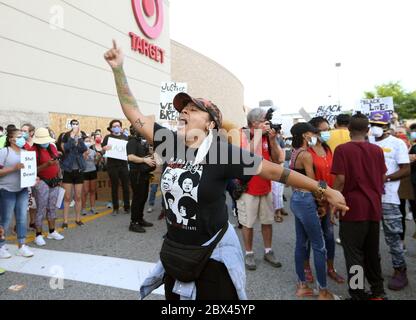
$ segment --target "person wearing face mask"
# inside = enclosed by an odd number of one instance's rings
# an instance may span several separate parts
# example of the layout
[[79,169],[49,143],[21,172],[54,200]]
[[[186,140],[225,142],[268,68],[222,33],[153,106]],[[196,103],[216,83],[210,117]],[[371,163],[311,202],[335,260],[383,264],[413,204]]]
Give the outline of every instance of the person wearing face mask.
[[[13,214],[15,214],[18,245],[18,250],[16,254],[27,258],[32,257],[34,254],[26,244],[27,228],[28,189],[29,188],[21,188],[21,184],[20,171],[25,167],[21,162],[21,152],[26,142],[21,131],[16,128],[12,128],[7,131],[5,148],[0,150],[0,224],[6,233],[9,228]],[[12,258],[5,245],[5,235],[0,240],[0,259]]]
[[61,161],[61,165],[63,172],[63,188],[65,189],[64,208],[64,221],[62,227],[67,230],[68,226],[68,216],[72,195],[74,195],[75,205],[75,211],[76,217],[75,222],[77,226],[83,226],[84,224],[81,220],[82,196],[82,191],[84,179],[83,172],[86,166],[85,160],[83,154],[88,150],[83,140],[78,120],[72,120],[70,123],[72,129],[63,136],[62,139],[61,147],[63,151],[63,160]]
[[38,177],[38,183],[32,188],[37,206],[36,217],[36,233],[35,244],[39,246],[45,246],[46,243],[42,235],[42,227],[44,218],[47,216],[49,231],[47,239],[60,241],[65,238],[57,232],[55,223],[56,219],[56,205],[59,194],[59,189],[61,181],[60,176],[60,168],[58,159],[58,153],[56,147],[52,144],[56,141],[50,137],[48,129],[44,128],[40,128],[36,130],[33,140],[34,144],[34,151],[36,152]]
[[[111,182],[112,198],[113,211],[112,215],[115,216],[119,214],[119,184],[120,180],[123,193],[124,209],[124,214],[130,214],[130,202],[129,179],[129,175],[128,162],[123,160],[116,159],[110,158],[106,158],[107,163],[106,165],[108,174]],[[128,141],[128,138],[122,134],[122,124],[120,120],[112,120],[109,125],[108,130],[111,133],[105,137],[102,143],[103,150],[107,151],[111,149],[111,145],[108,144],[109,138],[118,139]]]
[[[332,294],[327,288],[327,251],[324,239],[324,234],[321,221],[318,210],[318,205],[324,205],[323,199],[318,198],[312,193],[301,188],[293,188],[293,192],[290,205],[295,217],[296,238],[295,261],[296,271],[298,278],[296,297],[309,297],[314,295],[313,289],[308,286],[307,272],[305,272],[305,261],[308,261],[308,254],[307,250],[309,242],[312,247],[319,291],[319,299],[338,299],[338,297]],[[311,152],[311,148],[317,147],[319,130],[309,123],[297,123],[291,129],[293,151],[290,166],[290,168],[306,176],[315,180],[314,159]],[[319,183],[329,185],[324,180]],[[328,180],[330,180],[328,176],[324,176]]]
[[[334,177],[331,173],[331,170],[333,162],[333,154],[326,142],[330,139],[329,123],[324,117],[315,117],[308,122],[319,131],[319,135],[316,145],[308,148],[308,150],[312,156],[314,176],[309,176],[309,177],[318,181],[323,180],[331,187],[333,187],[334,181]],[[345,279],[337,273],[334,266],[335,254],[335,243],[334,230],[329,207],[327,203],[323,202],[324,203],[318,203],[318,211],[321,221],[321,226],[323,231],[325,243],[327,251],[327,273],[330,278],[340,284],[344,283]],[[305,262],[305,273],[308,282],[312,283],[314,282],[309,261],[310,259],[310,242],[307,249],[307,259]]]
[[381,111],[371,113],[370,118],[370,123],[371,127],[370,132],[373,138],[369,140],[383,149],[387,168],[388,169],[385,180],[385,193],[382,198],[383,220],[383,228],[386,242],[390,249],[394,271],[393,277],[388,281],[388,288],[392,290],[401,290],[408,285],[407,268],[404,254],[404,250],[400,236],[403,231],[402,220],[402,215],[400,211],[400,201],[398,192],[400,185],[400,180],[410,174],[410,162],[407,147],[403,141],[389,134],[390,124],[390,113],[385,111]]
[[83,171],[84,180],[82,196],[82,215],[85,216],[87,215],[86,206],[88,197],[90,201],[90,213],[94,215],[99,212],[95,209],[97,178],[97,168],[96,164],[97,152],[93,149],[93,145],[92,138],[86,136],[84,140],[86,146],[88,149],[84,154],[84,158],[86,162],[86,167],[84,173]]
[[[34,146],[33,137],[35,133],[35,129],[36,129],[32,124],[28,123],[22,125],[21,130],[26,141],[24,148],[27,151],[36,151]],[[32,189],[33,188],[29,188],[29,213],[30,219],[29,228],[34,229],[36,229],[35,223],[36,215],[36,204],[33,196]]]

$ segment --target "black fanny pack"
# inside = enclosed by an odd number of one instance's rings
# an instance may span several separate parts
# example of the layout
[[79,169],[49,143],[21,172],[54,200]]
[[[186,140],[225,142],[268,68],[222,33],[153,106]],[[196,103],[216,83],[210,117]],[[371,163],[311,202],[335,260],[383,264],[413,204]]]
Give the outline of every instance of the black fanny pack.
[[42,179],[42,181],[44,181],[50,188],[54,188],[58,186],[59,186],[59,185],[61,181],[62,180],[58,177],[51,179]]
[[228,228],[228,221],[225,227],[224,227],[213,242],[208,246],[200,246],[184,245],[165,238],[160,254],[160,258],[163,266],[167,274],[179,281],[184,282],[192,282],[197,280],[208,262],[215,248],[226,232]]

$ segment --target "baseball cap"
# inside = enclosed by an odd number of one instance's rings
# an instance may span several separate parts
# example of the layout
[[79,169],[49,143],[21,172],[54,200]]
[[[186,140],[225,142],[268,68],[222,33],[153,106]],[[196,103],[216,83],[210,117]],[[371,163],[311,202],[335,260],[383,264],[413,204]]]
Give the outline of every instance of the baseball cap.
[[198,98],[196,99],[185,93],[180,93],[175,96],[173,100],[173,104],[175,108],[180,113],[186,105],[190,102],[192,102],[201,110],[210,114],[216,125],[218,129],[222,127],[222,114],[218,107],[210,101],[202,98]]
[[298,123],[294,125],[291,129],[291,133],[293,137],[297,136],[301,136],[304,134],[308,132],[311,132],[315,134],[319,133],[319,130],[307,122],[301,122],[303,123]]
[[374,111],[376,112],[371,112],[369,121],[371,125],[372,124],[378,124],[385,125],[390,123],[391,117],[390,112],[386,111]]

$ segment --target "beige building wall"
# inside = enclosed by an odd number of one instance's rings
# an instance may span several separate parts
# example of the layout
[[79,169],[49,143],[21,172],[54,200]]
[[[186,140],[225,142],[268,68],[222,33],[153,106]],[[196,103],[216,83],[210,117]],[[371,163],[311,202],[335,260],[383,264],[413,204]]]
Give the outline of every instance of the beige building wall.
[[[104,53],[112,46],[112,39],[116,39],[126,54],[125,67],[132,91],[136,95],[144,113],[153,113],[159,106],[160,87],[161,81],[170,81],[170,61],[169,2],[164,0],[165,19],[163,32],[159,38],[154,41],[147,41],[164,49],[166,53],[164,65],[131,50],[129,31],[143,37],[135,18],[130,0],[44,0],[39,1],[27,0],[3,0],[0,4],[0,47],[1,55],[0,76],[0,116],[22,112],[44,113],[53,112],[112,118],[121,118],[122,114],[115,88],[112,72],[103,58]],[[63,29],[54,27],[57,22],[62,24]],[[14,121],[19,126],[20,117],[16,117]]]
[[[2,61],[0,68],[0,125],[6,125],[12,122],[18,126],[26,122],[32,122],[36,127],[49,126],[58,132],[65,131],[66,122],[74,117],[80,120],[82,129],[88,133],[99,127],[104,131],[110,119],[123,119],[111,70],[103,58],[103,54],[112,44],[111,39],[116,39],[126,55],[125,67],[131,89],[144,113],[157,115],[159,111],[160,86],[163,81],[174,81],[187,82],[190,95],[210,99],[220,107],[225,118],[240,126],[245,124],[244,103],[244,89],[242,83],[232,74],[219,64],[197,52],[170,39],[169,0],[164,0],[165,22],[163,31],[160,37],[154,41],[149,41],[165,50],[165,64],[160,64],[131,50],[129,31],[143,37],[135,19],[130,0],[117,1],[113,0],[45,0],[39,1],[17,0],[3,0],[0,4],[0,46]],[[62,23],[62,28],[53,27],[57,23]],[[62,20],[56,18],[60,13]]]
[[196,98],[201,97],[212,101],[220,108],[223,113],[225,119],[232,121],[239,126],[246,125],[246,118],[244,108],[244,88],[242,83],[231,73],[221,65],[199,53],[177,42],[173,41],[171,43],[172,56],[171,63],[171,75],[173,81],[188,83],[188,93]]

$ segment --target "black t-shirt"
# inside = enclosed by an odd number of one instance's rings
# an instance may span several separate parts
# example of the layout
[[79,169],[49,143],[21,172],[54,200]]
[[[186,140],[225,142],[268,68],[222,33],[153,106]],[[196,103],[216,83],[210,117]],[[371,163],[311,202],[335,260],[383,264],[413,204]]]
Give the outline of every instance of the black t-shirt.
[[[142,158],[146,157],[150,155],[149,148],[148,144],[144,141],[142,139],[135,137],[133,137],[129,139],[127,146],[127,155],[134,155],[138,157]],[[136,170],[145,171],[147,170],[149,166],[147,164],[143,163],[138,164],[138,163],[133,162],[129,161],[129,166],[131,170]]]
[[[416,161],[411,163],[411,179],[413,184],[416,185]],[[416,154],[416,145],[414,145],[410,150],[409,154]]]
[[156,123],[154,129],[154,150],[163,158],[165,162],[161,179],[161,187],[166,209],[166,219],[168,230],[168,238],[179,243],[191,245],[202,245],[212,238],[228,222],[228,216],[225,193],[227,182],[231,179],[239,179],[248,182],[255,173],[262,160],[263,159],[230,144],[214,135],[213,141],[205,158],[200,164],[194,164],[198,149],[187,148],[180,140],[176,134]]
[[[107,158],[107,168],[124,166],[128,167],[127,166],[128,162],[123,160],[110,158]],[[123,140],[127,141],[128,139],[127,137],[122,134],[118,136],[114,135],[115,134],[106,135],[102,143],[102,147],[103,147],[107,146],[108,142],[108,139],[111,138]]]

